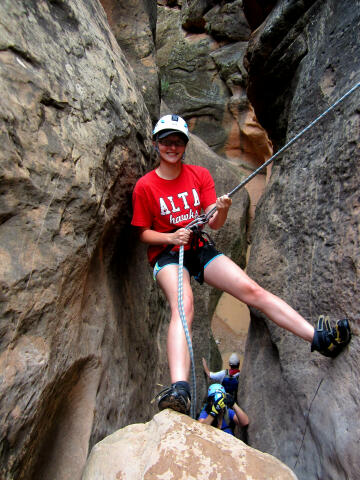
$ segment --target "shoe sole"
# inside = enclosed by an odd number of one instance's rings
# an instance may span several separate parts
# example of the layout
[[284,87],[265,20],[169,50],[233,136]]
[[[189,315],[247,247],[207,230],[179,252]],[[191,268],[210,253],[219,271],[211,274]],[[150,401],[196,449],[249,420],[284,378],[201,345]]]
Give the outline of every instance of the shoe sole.
[[342,319],[344,320],[339,320],[336,324],[335,328],[337,335],[335,339],[336,342],[341,346],[345,346],[350,342],[352,333],[351,330],[349,322],[347,319]]
[[188,405],[185,405],[182,399],[178,397],[172,395],[170,396],[169,396],[159,400],[158,405],[159,410],[161,411],[167,408],[180,412],[185,414],[189,412],[190,408],[190,402],[188,402]]

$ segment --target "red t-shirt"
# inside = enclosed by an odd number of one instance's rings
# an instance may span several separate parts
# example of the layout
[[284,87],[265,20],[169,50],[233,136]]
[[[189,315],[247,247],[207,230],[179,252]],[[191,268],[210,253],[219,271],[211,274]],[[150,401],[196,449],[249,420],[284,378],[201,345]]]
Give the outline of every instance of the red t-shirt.
[[[160,178],[154,170],[140,178],[136,184],[133,193],[133,216],[131,224],[135,226],[151,228],[159,232],[170,232],[187,225],[210,205],[216,203],[216,195],[214,182],[208,170],[200,166],[182,164],[181,174],[175,180],[167,180]],[[150,264],[153,264],[156,257],[168,245],[150,245],[148,249],[148,257]]]

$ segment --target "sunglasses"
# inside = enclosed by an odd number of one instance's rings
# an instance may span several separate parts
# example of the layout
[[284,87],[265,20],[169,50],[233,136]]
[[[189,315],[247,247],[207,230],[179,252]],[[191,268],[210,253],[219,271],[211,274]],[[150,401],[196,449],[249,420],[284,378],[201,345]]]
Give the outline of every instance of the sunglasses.
[[185,146],[185,142],[184,141],[180,139],[176,140],[166,139],[166,138],[164,139],[160,139],[158,140],[161,145],[168,147],[170,146],[181,147]]

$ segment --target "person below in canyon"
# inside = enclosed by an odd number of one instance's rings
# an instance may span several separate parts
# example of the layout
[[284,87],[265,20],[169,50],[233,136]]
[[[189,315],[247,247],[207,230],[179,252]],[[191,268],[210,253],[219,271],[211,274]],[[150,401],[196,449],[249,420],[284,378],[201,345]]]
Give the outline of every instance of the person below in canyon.
[[245,427],[250,423],[247,415],[237,404],[232,396],[226,393],[224,387],[220,384],[211,384],[208,390],[206,403],[200,414],[198,419],[200,423],[211,425],[222,430],[227,433],[234,435],[235,424],[241,427]]
[[223,386],[226,393],[232,396],[236,402],[239,380],[240,372],[239,368],[240,364],[240,358],[236,353],[232,353],[229,358],[229,369],[226,369],[215,372],[210,372],[205,358],[202,358],[202,362],[204,370],[208,378]]
[[140,240],[148,245],[148,261],[153,268],[154,277],[168,300],[171,311],[171,316],[167,339],[167,353],[172,385],[164,390],[158,398],[158,409],[170,408],[185,413],[189,411],[191,399],[188,380],[190,365],[190,355],[178,308],[178,276],[179,246],[184,245],[183,300],[185,314],[190,333],[194,313],[192,288],[190,282],[190,277],[226,292],[245,303],[263,312],[267,317],[278,325],[310,343],[312,351],[316,350],[325,355],[334,357],[349,343],[351,335],[349,323],[346,319],[338,321],[335,327],[331,327],[327,319],[323,319],[316,329],[290,306],[281,299],[258,285],[232,260],[220,252],[202,236],[196,235],[185,226],[204,211],[208,212],[216,205],[216,211],[208,223],[210,229],[219,230],[225,223],[232,200],[227,194],[216,198],[214,182],[207,168],[182,163],[189,138],[188,125],[179,115],[164,115],[157,123],[153,131],[153,143],[159,158],[159,166],[137,180],[133,193],[133,212],[132,225],[138,227]]

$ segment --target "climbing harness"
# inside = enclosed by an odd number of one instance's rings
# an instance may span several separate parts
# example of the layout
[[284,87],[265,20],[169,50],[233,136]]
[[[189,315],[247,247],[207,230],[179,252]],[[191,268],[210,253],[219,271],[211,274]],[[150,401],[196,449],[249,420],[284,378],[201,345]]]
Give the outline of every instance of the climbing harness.
[[[191,363],[191,386],[192,390],[191,417],[195,419],[196,413],[196,378],[195,365],[192,344],[188,328],[183,305],[183,272],[184,246],[182,245],[179,250],[178,290],[178,308],[189,351]],[[264,169],[301,137],[305,133],[309,130],[345,99],[350,95],[360,86],[360,81],[341,97],[320,115],[294,137],[285,145],[273,155],[263,164],[253,172],[226,195],[231,197],[239,190],[245,186],[248,182]],[[206,214],[199,215],[184,228],[194,231],[200,231],[209,221],[216,211],[216,205]]]

